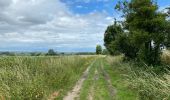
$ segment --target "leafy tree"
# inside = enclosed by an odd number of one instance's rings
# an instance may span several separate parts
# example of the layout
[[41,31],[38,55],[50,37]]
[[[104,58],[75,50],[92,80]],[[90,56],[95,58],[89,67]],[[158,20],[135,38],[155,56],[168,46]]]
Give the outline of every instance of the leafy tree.
[[42,54],[39,52],[31,52],[30,55],[33,56],[40,56]]
[[109,53],[107,49],[103,49],[102,55],[103,54],[104,55],[108,55]]
[[168,9],[167,14],[168,16],[167,17],[168,21],[167,26],[167,33],[165,42],[167,42],[165,44],[168,49],[170,48],[170,7],[169,7],[165,9]]
[[134,46],[134,44],[132,40],[131,41],[131,37],[130,39],[127,34],[123,34],[121,35],[120,35],[114,43],[115,43],[115,48],[119,51],[125,55],[126,59],[134,59],[138,56],[137,55],[138,48]]
[[121,26],[117,24],[116,20],[115,19],[115,24],[113,25],[108,26],[105,32],[104,37],[104,44],[106,48],[109,52],[111,55],[115,55],[116,53],[117,52],[118,52],[115,47],[113,41],[115,41],[118,36],[123,32],[123,30]]
[[167,13],[169,17],[170,15],[170,7],[165,8],[168,9]]
[[14,52],[10,52],[6,51],[7,52],[1,52],[0,55],[11,56],[15,56],[15,53]]
[[47,54],[45,55],[52,56],[56,55],[56,53],[53,49],[49,49]]
[[[122,24],[124,31],[121,35],[116,35],[122,32],[121,30],[117,31],[117,28],[115,24],[113,29],[113,27],[108,27],[108,28],[105,34],[105,45],[109,52],[113,53],[112,52],[111,50],[119,50],[120,52],[124,53],[126,57],[134,59],[138,58],[140,60],[150,65],[155,65],[160,63],[160,54],[161,56],[160,45],[165,44],[165,40],[167,36],[168,32],[167,24],[168,22],[166,19],[166,14],[158,11],[158,7],[155,1],[153,0],[126,0],[122,1],[119,1],[115,8],[123,13],[123,16],[125,20]],[[111,33],[108,32],[112,31],[111,32]],[[115,37],[118,36],[118,38]]]
[[97,45],[96,48],[96,54],[102,54],[102,49],[101,45]]

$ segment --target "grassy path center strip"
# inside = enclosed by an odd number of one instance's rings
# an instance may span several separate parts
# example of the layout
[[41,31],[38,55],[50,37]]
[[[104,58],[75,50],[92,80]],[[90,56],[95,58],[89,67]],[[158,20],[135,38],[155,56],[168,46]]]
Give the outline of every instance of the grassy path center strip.
[[84,81],[86,80],[89,73],[89,71],[91,67],[92,65],[93,67],[93,65],[96,60],[94,60],[91,64],[86,70],[83,74],[83,75],[80,79],[76,84],[72,90],[67,93],[69,94],[62,99],[65,100],[73,100],[78,97],[79,97],[79,94]]
[[104,69],[103,66],[104,68],[103,64],[103,60],[101,63],[101,67],[100,65],[101,69],[101,70],[104,76],[105,81],[107,82],[107,86],[110,93],[110,95],[113,99],[116,95],[116,90],[112,85],[111,79],[109,75]]

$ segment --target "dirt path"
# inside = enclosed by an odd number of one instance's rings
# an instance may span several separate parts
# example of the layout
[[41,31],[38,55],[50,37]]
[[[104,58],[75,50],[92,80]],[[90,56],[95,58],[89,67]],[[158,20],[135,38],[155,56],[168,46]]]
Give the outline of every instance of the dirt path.
[[95,63],[90,70],[88,78],[86,79],[80,92],[80,96],[79,99],[82,100],[114,100],[114,99],[116,96],[116,90],[112,85],[112,84],[109,74],[105,69],[104,63],[102,62],[104,62],[104,58],[99,58]]
[[107,82],[107,86],[109,90],[110,94],[112,97],[113,98],[114,98],[116,94],[116,90],[112,85],[112,84],[109,74],[104,70],[103,66],[103,62],[101,62],[101,69],[105,79]]
[[[83,75],[80,79],[76,84],[72,90],[73,91],[68,92],[67,96],[65,96],[63,100],[80,100],[78,99],[86,100],[84,99],[91,100],[97,99],[101,100],[104,99],[111,100],[115,98],[116,96],[116,90],[112,85],[111,79],[109,75],[105,69],[104,68],[103,60],[101,59],[97,59],[87,68]],[[81,96],[80,94],[81,91]],[[94,63],[95,61],[95,65]]]
[[98,81],[99,76],[98,78],[98,72],[96,68],[95,70],[95,75],[94,73],[93,83],[90,88],[88,95],[88,100],[93,100],[94,96],[94,89],[95,91],[94,87],[95,83],[94,83],[97,79]]
[[76,84],[73,89],[69,92],[68,92],[67,96],[64,97],[63,100],[73,100],[79,97],[79,94],[84,81],[86,80],[89,73],[89,71],[91,67],[94,63],[96,60],[92,62],[92,63],[86,70],[83,74],[83,75]]

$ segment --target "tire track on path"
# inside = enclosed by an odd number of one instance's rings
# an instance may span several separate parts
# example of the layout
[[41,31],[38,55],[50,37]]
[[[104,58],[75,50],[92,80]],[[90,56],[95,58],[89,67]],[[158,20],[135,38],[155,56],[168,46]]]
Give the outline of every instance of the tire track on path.
[[89,71],[93,65],[96,61],[96,58],[90,65],[89,67],[88,65],[88,67],[85,72],[84,72],[82,76],[78,81],[72,90],[68,92],[67,96],[64,97],[63,100],[73,100],[79,97],[79,94],[82,87],[83,83],[87,78],[89,74]]
[[107,86],[111,97],[114,98],[115,98],[116,94],[116,90],[112,85],[111,79],[108,73],[104,70],[103,61],[101,61],[101,70],[107,83]]

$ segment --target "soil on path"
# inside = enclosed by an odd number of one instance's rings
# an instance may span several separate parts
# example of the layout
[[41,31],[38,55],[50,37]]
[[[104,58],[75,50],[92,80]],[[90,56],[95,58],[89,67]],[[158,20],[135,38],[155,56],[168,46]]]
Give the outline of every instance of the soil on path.
[[104,69],[103,62],[101,62],[101,69],[105,79],[107,82],[107,86],[109,90],[110,94],[112,98],[115,98],[116,92],[116,90],[112,85],[111,79],[109,75]]
[[67,96],[64,97],[63,100],[73,100],[79,97],[79,94],[82,87],[83,83],[87,78],[89,73],[89,71],[91,67],[92,65],[93,67],[93,65],[96,60],[92,62],[92,63],[86,70],[83,74],[82,76],[76,84],[72,90],[68,92]]

